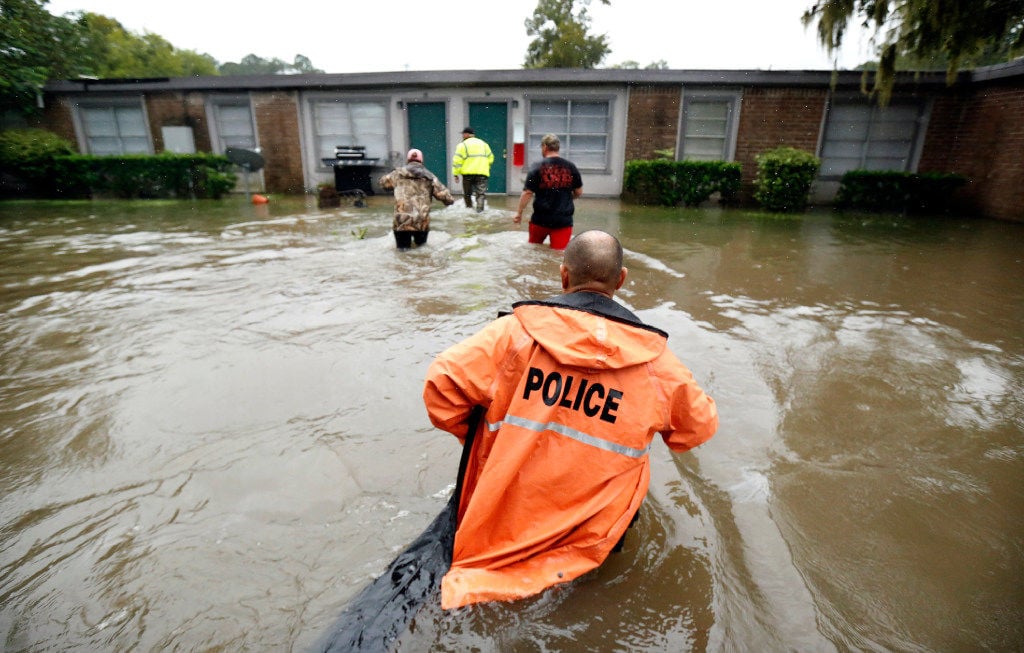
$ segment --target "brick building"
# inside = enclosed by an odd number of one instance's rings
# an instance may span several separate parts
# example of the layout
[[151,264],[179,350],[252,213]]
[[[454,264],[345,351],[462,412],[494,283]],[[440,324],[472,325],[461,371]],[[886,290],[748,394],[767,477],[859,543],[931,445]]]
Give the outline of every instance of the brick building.
[[266,162],[255,183],[271,193],[302,193],[333,182],[335,147],[348,144],[365,147],[365,167],[372,179],[400,162],[409,147],[423,149],[428,167],[451,184],[450,157],[463,126],[471,123],[497,154],[490,185],[491,193],[519,194],[525,167],[539,155],[540,136],[550,131],[561,135],[564,154],[580,166],[589,196],[619,196],[625,161],[667,155],[677,158],[730,160],[742,164],[745,199],[756,172],[755,156],[767,149],[783,144],[813,152],[823,160],[813,200],[826,203],[833,198],[842,173],[857,168],[962,173],[969,181],[960,194],[964,210],[999,219],[1024,220],[1024,60],[962,73],[951,86],[942,73],[902,74],[890,104],[882,109],[860,93],[860,72],[796,71],[550,70],[458,71],[112,80],[54,81],[45,86],[43,126],[77,143],[79,151],[96,154],[208,151],[223,153],[229,147],[259,150]]

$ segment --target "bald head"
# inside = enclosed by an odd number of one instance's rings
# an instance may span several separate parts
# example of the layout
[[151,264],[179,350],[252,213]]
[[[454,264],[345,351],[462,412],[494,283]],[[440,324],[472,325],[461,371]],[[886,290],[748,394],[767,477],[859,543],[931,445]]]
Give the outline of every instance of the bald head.
[[601,230],[591,230],[582,232],[573,238],[565,249],[561,272],[563,288],[570,292],[588,290],[612,296],[625,280],[626,270],[622,265],[623,251],[620,242],[613,236]]

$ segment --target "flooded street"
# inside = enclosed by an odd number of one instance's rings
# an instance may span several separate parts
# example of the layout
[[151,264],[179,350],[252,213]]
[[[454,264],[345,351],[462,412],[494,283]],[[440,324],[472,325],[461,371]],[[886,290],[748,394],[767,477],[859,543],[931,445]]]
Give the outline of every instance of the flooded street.
[[[558,294],[558,252],[526,244],[526,227],[510,223],[517,198],[494,197],[484,214],[435,204],[430,241],[422,248],[398,253],[391,232],[391,198],[376,196],[363,208],[317,209],[314,198],[276,198],[260,207],[237,198],[220,202],[0,203],[0,649],[7,651],[304,651],[356,593],[439,513],[454,485],[460,451],[456,439],[431,427],[421,400],[424,373],[435,354],[476,331],[515,301]],[[528,600],[444,612],[428,606],[400,642],[401,651],[921,651],[1022,650],[1024,638],[1024,223],[812,213],[794,218],[733,211],[642,208],[587,198],[577,204],[577,229],[603,228],[621,237],[631,275],[617,299],[669,334],[669,345],[718,404],[722,423],[714,439],[676,457],[656,438],[650,492],[623,550],[592,574]]]

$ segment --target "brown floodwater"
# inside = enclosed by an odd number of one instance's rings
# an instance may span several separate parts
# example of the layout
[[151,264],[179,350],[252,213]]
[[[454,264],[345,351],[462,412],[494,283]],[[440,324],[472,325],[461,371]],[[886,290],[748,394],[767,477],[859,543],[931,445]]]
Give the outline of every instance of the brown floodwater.
[[[424,372],[435,354],[479,329],[514,301],[557,294],[558,253],[526,243],[526,231],[510,222],[516,198],[493,197],[486,213],[437,206],[428,245],[408,252],[394,250],[389,197],[372,197],[368,206],[320,210],[311,198],[277,198],[259,207],[238,198],[219,202],[2,203],[0,209],[0,647],[6,651],[303,651],[311,645],[351,598],[430,522],[452,490],[460,452],[456,439],[431,427],[420,399]],[[700,449],[676,457],[655,441],[650,494],[622,552],[591,574],[527,600],[445,612],[428,605],[399,642],[402,651],[927,651],[1022,650],[1024,639],[1024,225],[967,219],[812,213],[790,218],[740,211],[643,208],[586,197],[578,206],[577,229],[597,227],[620,235],[631,274],[619,298],[648,322],[670,333],[669,345],[720,405],[721,430]]]

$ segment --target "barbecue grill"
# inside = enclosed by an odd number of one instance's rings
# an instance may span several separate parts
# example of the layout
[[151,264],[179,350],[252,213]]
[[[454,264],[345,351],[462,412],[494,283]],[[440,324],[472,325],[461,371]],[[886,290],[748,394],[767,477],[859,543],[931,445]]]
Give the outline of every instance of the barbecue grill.
[[338,160],[365,160],[365,146],[351,145],[338,145],[335,149],[335,158]]
[[365,153],[365,146],[355,145],[336,145],[335,150],[335,158],[322,158],[323,165],[333,168],[334,172],[336,190],[340,192],[359,190],[368,195],[374,195],[370,179],[370,170],[377,165],[379,158],[366,158]]

